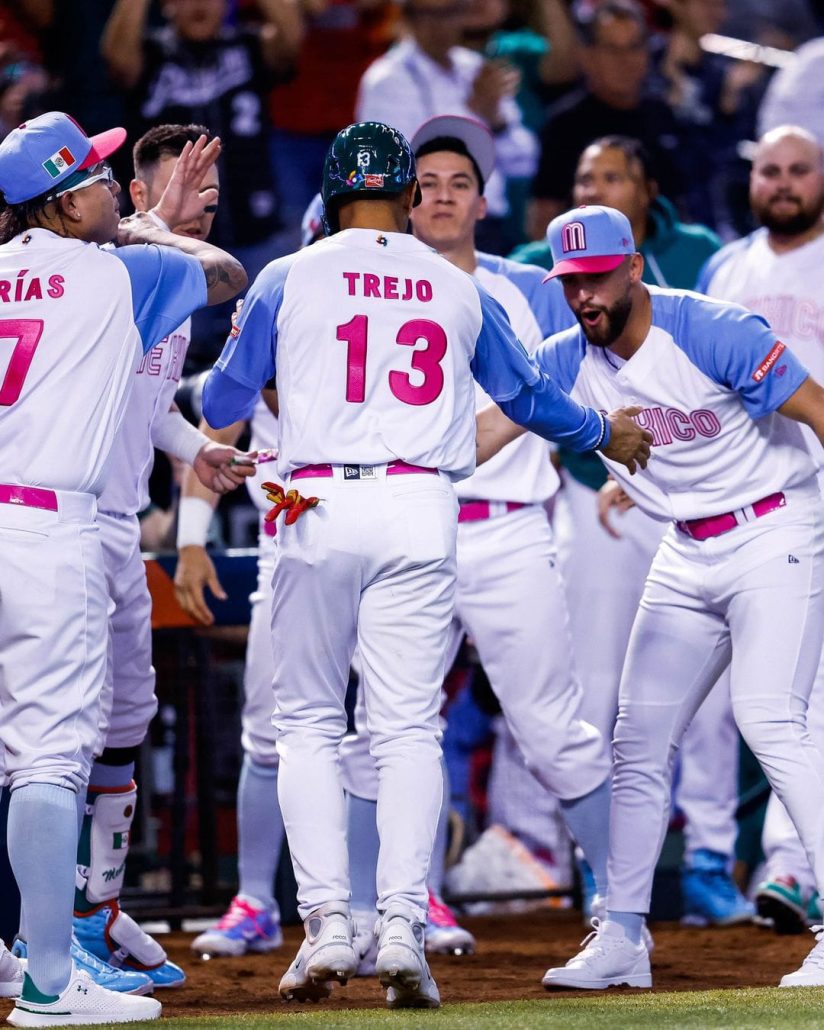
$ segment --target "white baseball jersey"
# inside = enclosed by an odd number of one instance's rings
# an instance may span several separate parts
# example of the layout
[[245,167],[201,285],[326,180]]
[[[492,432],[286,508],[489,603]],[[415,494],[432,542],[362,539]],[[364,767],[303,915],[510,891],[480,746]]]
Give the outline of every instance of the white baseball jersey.
[[[261,396],[255,406],[251,419],[251,432],[250,451],[278,450],[278,419],[274,416]],[[258,465],[255,475],[246,479],[246,485],[254,505],[263,512],[268,512],[272,507],[261,487],[262,483],[274,479],[276,467],[275,462],[265,462]]]
[[[769,246],[767,229],[760,229],[754,233],[721,249],[707,264],[701,274],[698,289],[711,296],[741,304],[767,319],[777,336],[793,350],[818,382],[824,382],[824,300],[821,296],[821,275],[824,268],[824,235],[792,251],[777,254]],[[801,425],[802,430],[817,466],[824,471],[824,451],[811,428]]]
[[0,465],[5,482],[99,494],[104,484],[106,464],[140,354],[152,346],[206,299],[205,277],[198,261],[171,249],[152,246],[125,247],[106,253],[95,245],[60,237],[46,230],[30,229],[0,248]]
[[797,423],[775,413],[809,375],[762,318],[736,305],[712,301],[692,292],[647,287],[652,299],[652,328],[641,347],[626,363],[605,349],[589,345],[579,326],[547,340],[536,354],[539,365],[554,376],[562,387],[584,403],[610,410],[626,405],[640,405],[643,410],[636,420],[653,433],[653,448],[649,466],[632,477],[622,465],[605,461],[614,476],[643,511],[659,519],[688,520],[728,512],[790,487],[809,483],[816,470]]
[[276,374],[281,405],[279,473],[283,478],[296,468],[319,463],[381,465],[397,460],[441,470],[455,481],[475,470],[475,431],[473,373],[499,404],[529,398],[529,414],[555,422],[545,433],[572,432],[583,446],[597,438],[597,417],[567,399],[550,378],[542,376],[513,334],[502,308],[470,277],[410,235],[357,228],[347,230],[267,266],[252,287],[219,361],[204,387],[204,415],[214,425],[226,425],[248,409],[249,397]]
[[154,450],[150,429],[156,415],[168,412],[174,399],[191,337],[191,321],[188,317],[179,327],[165,337],[148,352],[143,355],[138,365],[126,409],[111,452],[110,469],[105,488],[99,499],[100,510],[120,514],[135,514],[149,506],[148,484],[154,462]]
[[[546,270],[490,255],[479,254],[475,277],[487,291],[505,310],[514,331],[528,352],[532,355],[544,338],[569,326],[575,322],[559,284],[553,281],[543,286]],[[534,434],[528,433],[515,440],[468,478],[456,486],[458,498],[527,503],[543,503],[558,490],[559,478],[549,459],[549,449],[546,442]],[[490,403],[490,397],[476,381],[476,404],[479,409]]]

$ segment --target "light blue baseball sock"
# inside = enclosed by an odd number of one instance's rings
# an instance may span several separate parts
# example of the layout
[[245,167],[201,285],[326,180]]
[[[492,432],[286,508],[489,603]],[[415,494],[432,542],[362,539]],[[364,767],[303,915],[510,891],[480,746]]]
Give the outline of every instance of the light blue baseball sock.
[[641,935],[644,918],[644,914],[607,910],[607,921],[621,926],[624,930],[626,936],[633,944],[638,945],[641,941]]
[[380,841],[377,826],[377,802],[348,793],[347,797],[348,813],[348,824],[347,828],[351,894],[351,906],[353,910],[375,911],[377,902],[376,873]]
[[269,909],[275,908],[274,881],[284,837],[284,826],[279,804],[277,790],[278,767],[257,763],[250,755],[244,754],[238,789],[237,804],[239,893],[248,901],[254,901]]
[[15,789],[11,796],[8,821],[8,843],[9,857],[25,908],[25,927],[28,949],[28,976],[37,990],[53,999],[65,989],[71,976],[70,951],[77,843],[77,803],[75,791],[48,783],[33,783]]
[[609,776],[601,784],[589,793],[579,798],[559,801],[568,828],[572,836],[581,849],[592,870],[598,894],[605,898],[607,887],[607,864],[609,844],[609,828],[611,789],[611,782]]
[[430,889],[438,898],[442,894],[448,838],[450,802],[450,784],[447,766],[443,758],[441,762],[444,783],[443,788],[443,800],[440,812],[434,841],[429,873],[427,880]]

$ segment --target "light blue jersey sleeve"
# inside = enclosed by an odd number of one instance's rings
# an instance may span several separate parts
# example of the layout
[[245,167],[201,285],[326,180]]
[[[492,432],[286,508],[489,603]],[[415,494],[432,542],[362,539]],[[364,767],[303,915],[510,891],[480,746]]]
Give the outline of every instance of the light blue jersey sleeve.
[[206,381],[203,393],[203,415],[212,427],[221,428],[247,417],[261,388],[275,376],[277,344],[277,321],[283,298],[286,279],[296,255],[290,255],[266,265],[255,280],[241,306],[221,355]]
[[471,368],[476,379],[509,418],[547,439],[560,443],[576,451],[590,450],[609,441],[609,427],[600,414],[573,401],[550,376],[540,370],[515,336],[504,310],[477,282],[483,319]]
[[552,377],[565,392],[572,393],[586,350],[586,342],[577,326],[576,327],[554,335],[543,341],[535,353],[534,357],[540,369]]
[[791,397],[810,374],[790,349],[780,342],[766,320],[739,305],[710,300],[693,293],[665,292],[653,297],[653,323],[670,333],[675,343],[700,370],[717,383],[738,392],[750,417],[757,419],[773,413]]
[[575,318],[565,299],[560,281],[556,278],[544,284],[546,270],[537,266],[523,263],[492,255],[477,254],[478,263],[489,270],[505,276],[522,293],[532,312],[544,338],[577,324]]
[[171,247],[152,245],[132,245],[114,249],[109,252],[124,263],[131,282],[134,321],[141,337],[144,354],[172,332],[193,312],[207,303],[207,290],[205,274],[198,260]]

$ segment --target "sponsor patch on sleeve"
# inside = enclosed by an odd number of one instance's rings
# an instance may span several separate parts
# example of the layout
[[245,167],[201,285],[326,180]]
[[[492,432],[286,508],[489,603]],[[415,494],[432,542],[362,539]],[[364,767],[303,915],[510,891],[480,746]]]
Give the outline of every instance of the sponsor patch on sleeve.
[[753,373],[752,378],[755,382],[761,382],[772,369],[780,356],[786,348],[784,343],[778,340],[773,348],[764,360]]

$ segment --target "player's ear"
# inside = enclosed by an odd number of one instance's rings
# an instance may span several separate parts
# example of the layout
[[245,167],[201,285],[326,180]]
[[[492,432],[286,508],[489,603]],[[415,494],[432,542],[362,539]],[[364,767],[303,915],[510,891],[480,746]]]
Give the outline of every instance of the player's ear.
[[57,198],[57,213],[74,222],[78,222],[82,221],[83,216],[75,201],[75,196],[72,190]]
[[149,209],[148,198],[148,189],[147,185],[143,180],[137,179],[133,179],[130,183],[129,187],[130,197],[133,205],[136,211],[145,211]]
[[477,220],[479,221],[485,218],[488,213],[488,202],[485,196],[481,195],[479,198],[478,213]]
[[632,255],[629,269],[630,275],[630,279],[633,285],[641,282],[645,265],[643,256],[639,251]]

